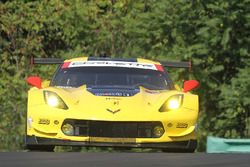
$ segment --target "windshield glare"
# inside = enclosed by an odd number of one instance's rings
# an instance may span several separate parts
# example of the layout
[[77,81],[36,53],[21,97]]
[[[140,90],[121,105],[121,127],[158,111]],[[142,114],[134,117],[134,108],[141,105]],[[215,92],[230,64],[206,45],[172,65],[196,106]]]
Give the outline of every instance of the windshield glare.
[[143,69],[131,68],[109,67],[75,67],[73,68],[59,69],[56,74],[51,84],[52,86],[71,87],[78,87],[83,85],[87,85],[89,87],[107,87],[114,88],[112,87],[127,88],[133,88],[137,87],[142,86],[148,89],[155,90],[159,90],[170,89],[168,79],[165,73],[159,71],[153,70]]

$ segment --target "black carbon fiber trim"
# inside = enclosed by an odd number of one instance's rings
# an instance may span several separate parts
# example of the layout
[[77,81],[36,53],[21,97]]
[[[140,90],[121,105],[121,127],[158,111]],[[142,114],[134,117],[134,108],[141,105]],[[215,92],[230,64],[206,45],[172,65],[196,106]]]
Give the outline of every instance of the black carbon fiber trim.
[[30,62],[31,65],[36,64],[48,65],[53,64],[62,64],[64,61],[64,59],[58,58],[35,58],[31,57]]
[[158,138],[162,136],[155,136],[153,132],[155,127],[160,127],[164,128],[161,122],[126,122],[116,121],[118,122],[112,121],[98,121],[84,120],[66,119],[63,124],[71,124],[74,128],[74,134],[71,136],[79,136],[100,137],[121,138]]
[[197,141],[195,140],[180,141],[172,142],[165,142],[153,143],[155,142],[149,143],[120,143],[100,142],[94,142],[84,141],[86,142],[77,141],[65,140],[55,139],[45,138],[33,136],[26,136],[26,145],[45,145],[64,146],[93,146],[93,147],[97,146],[102,147],[122,147],[141,148],[148,148],[175,149],[184,149],[182,150],[189,149],[195,149],[197,145]]

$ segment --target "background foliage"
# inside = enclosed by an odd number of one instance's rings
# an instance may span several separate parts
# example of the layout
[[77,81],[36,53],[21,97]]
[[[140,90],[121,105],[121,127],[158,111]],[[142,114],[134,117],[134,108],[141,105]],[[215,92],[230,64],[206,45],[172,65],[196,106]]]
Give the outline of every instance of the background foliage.
[[0,149],[9,150],[22,149],[25,130],[25,122],[26,102],[28,86],[25,81],[28,75],[39,75],[44,79],[49,79],[56,66],[36,67],[32,68],[29,64],[30,57],[58,57],[67,58],[85,55],[98,55],[105,53],[114,57],[141,57],[159,60],[192,60],[194,66],[191,74],[184,70],[178,70],[168,69],[176,82],[181,83],[185,79],[198,79],[202,86],[196,91],[200,96],[199,138],[200,137],[199,150],[205,150],[205,136],[212,135],[221,137],[242,138],[250,138],[250,79],[249,75],[250,69],[250,0],[140,0],[136,1],[130,0],[18,0],[1,0],[0,5],[0,126]]

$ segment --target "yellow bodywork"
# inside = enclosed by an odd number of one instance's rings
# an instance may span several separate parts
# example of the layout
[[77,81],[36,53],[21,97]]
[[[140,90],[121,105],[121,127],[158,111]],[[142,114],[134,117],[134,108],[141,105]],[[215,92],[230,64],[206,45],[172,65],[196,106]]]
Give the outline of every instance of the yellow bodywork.
[[[132,141],[129,139],[94,137],[68,136],[63,133],[61,129],[62,124],[65,119],[94,120],[107,121],[138,121],[159,121],[163,124],[165,132],[160,138],[136,138],[132,140],[136,143],[150,143],[180,141],[196,140],[196,128],[198,113],[198,96],[190,93],[183,93],[182,91],[172,90],[156,91],[150,90],[140,87],[140,92],[133,96],[127,97],[99,96],[94,95],[87,90],[86,85],[76,88],[67,88],[49,87],[48,81],[45,81],[42,89],[40,89],[33,87],[28,91],[28,102],[27,125],[27,136],[33,136],[47,138],[77,141],[110,142],[121,142]],[[67,110],[50,107],[45,101],[43,92],[46,90],[57,93],[69,108]],[[176,94],[183,94],[183,101],[181,106],[179,109],[160,112],[159,110],[169,97]],[[143,59],[139,59],[137,61],[158,64],[159,63]],[[119,112],[115,113],[108,112],[107,109],[114,110],[119,110]],[[86,58],[80,58],[80,60],[86,60]]]

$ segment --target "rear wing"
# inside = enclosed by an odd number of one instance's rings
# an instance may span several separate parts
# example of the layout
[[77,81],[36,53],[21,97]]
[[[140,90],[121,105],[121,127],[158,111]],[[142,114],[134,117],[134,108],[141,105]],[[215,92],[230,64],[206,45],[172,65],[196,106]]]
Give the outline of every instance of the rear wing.
[[191,61],[187,62],[172,62],[166,61],[164,62],[160,62],[162,66],[166,67],[181,68],[191,68],[192,66],[192,65]]
[[62,64],[64,61],[64,59],[58,58],[37,58],[31,57],[30,62],[31,65],[38,64],[46,65],[57,64]]
[[189,68],[191,71],[192,65],[191,61],[187,62],[176,62],[166,61],[162,61],[164,62],[160,62],[163,67],[179,68]]
[[[37,58],[31,57],[30,62],[31,65],[38,64],[46,65],[57,64],[62,64],[64,63],[64,59],[58,58]],[[167,61],[163,61],[161,62],[160,62],[163,67],[180,68],[189,68],[190,71],[192,67],[192,65],[191,61],[187,62],[177,62]]]

